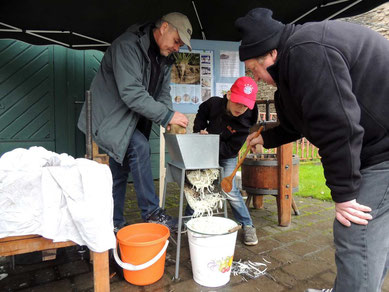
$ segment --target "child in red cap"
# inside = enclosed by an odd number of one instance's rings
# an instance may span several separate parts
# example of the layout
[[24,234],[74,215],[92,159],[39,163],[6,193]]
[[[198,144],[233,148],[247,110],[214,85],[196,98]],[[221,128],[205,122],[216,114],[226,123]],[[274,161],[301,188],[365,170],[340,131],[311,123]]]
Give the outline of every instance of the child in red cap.
[[[220,134],[220,142],[219,163],[224,169],[224,176],[229,176],[233,171],[237,163],[237,156],[249,133],[249,129],[258,121],[258,110],[255,104],[256,96],[258,90],[255,81],[249,77],[239,77],[232,86],[230,91],[222,98],[215,96],[203,102],[200,106],[194,122],[193,132],[203,134]],[[229,194],[229,201],[233,213],[237,221],[243,225],[244,243],[247,245],[256,245],[258,241],[255,228],[253,226],[250,214],[236,185],[234,177],[232,190]]]

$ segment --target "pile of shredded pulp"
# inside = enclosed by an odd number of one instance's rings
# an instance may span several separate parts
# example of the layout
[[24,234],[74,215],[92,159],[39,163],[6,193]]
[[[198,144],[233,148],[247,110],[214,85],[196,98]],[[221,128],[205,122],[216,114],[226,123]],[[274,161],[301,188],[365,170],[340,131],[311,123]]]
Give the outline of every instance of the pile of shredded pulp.
[[185,196],[187,201],[189,205],[194,211],[193,217],[199,217],[205,214],[212,216],[215,209],[217,210],[222,208],[222,201],[224,198],[220,193],[215,191],[215,187],[214,183],[219,177],[219,169],[206,169],[202,170],[186,170],[186,177],[189,183],[185,183],[184,190]]

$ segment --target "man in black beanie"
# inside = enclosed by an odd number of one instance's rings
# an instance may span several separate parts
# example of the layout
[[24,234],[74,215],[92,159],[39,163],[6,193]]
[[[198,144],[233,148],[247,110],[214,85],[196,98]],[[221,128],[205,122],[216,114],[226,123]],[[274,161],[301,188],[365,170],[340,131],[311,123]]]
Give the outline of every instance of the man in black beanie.
[[[352,292],[365,291],[380,291],[388,267],[389,245],[389,84],[389,41],[379,34],[363,26],[339,21],[325,21],[299,25],[283,24],[273,19],[271,10],[258,8],[250,11],[247,15],[236,20],[235,24],[240,32],[242,40],[239,50],[241,61],[245,62],[246,68],[252,72],[256,81],[260,80],[278,87],[274,98],[280,125],[262,133],[260,137],[253,139],[253,135],[248,136],[248,142],[252,147],[259,143],[270,149],[305,137],[319,149],[327,185],[335,202],[334,240],[336,251],[337,276],[333,288],[324,291]],[[306,291],[323,291],[309,289]]]

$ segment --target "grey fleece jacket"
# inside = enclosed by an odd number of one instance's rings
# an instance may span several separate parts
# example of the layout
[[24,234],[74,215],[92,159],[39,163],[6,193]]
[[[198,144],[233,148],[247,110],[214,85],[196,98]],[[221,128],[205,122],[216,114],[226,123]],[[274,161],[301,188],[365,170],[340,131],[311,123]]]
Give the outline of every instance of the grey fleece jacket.
[[307,23],[301,26],[287,25],[281,38],[276,63],[267,69],[277,84],[278,89],[275,100],[280,126],[263,133],[264,147],[275,147],[281,144],[293,141],[304,136],[319,149],[327,184],[335,202],[343,202],[358,198],[361,181],[361,169],[385,161],[389,161],[389,41],[377,33],[365,27],[340,21],[326,21],[314,23]]

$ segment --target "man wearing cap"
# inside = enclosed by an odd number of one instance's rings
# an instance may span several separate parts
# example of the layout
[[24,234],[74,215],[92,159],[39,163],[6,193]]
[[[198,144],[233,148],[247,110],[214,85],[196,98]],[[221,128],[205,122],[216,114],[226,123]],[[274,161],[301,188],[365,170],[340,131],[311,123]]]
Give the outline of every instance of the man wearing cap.
[[[258,110],[255,103],[257,92],[257,86],[253,79],[249,77],[239,77],[232,86],[230,91],[222,98],[215,96],[210,98],[201,104],[194,122],[193,132],[203,134],[216,134],[220,135],[219,155],[219,163],[224,169],[224,177],[229,176],[233,171],[237,163],[237,156],[249,133],[249,129],[256,124],[258,117]],[[255,228],[254,228],[250,214],[236,185],[234,177],[232,190],[228,195],[231,208],[235,218],[243,227],[243,242],[247,245],[256,245],[258,241]],[[185,214],[190,215],[193,213],[188,204]]]
[[[270,148],[294,141],[304,136],[319,149],[327,185],[335,202],[336,219],[333,227],[337,273],[333,291],[341,292],[346,291],[379,291],[388,268],[389,244],[389,118],[389,41],[379,34],[365,27],[340,21],[324,21],[300,25],[284,24],[272,18],[272,11],[262,8],[257,8],[250,11],[247,15],[236,20],[235,24],[240,32],[242,40],[239,50],[240,58],[257,79],[276,86],[275,103],[280,125],[265,132],[255,140],[249,135],[248,141],[252,147],[258,143]],[[323,291],[310,289],[306,291]]]
[[[191,50],[190,42],[192,27],[187,17],[180,13],[175,12],[164,15],[158,22],[131,26],[128,30],[117,38],[107,50],[102,60],[98,71],[91,84],[92,102],[92,129],[93,139],[101,149],[110,156],[109,163],[113,178],[113,189],[114,211],[113,217],[115,232],[127,224],[123,215],[127,181],[130,171],[132,176],[142,219],[147,222],[155,222],[167,225],[172,230],[177,229],[177,219],[168,215],[159,206],[159,199],[156,194],[151,169],[149,136],[153,122],[166,128],[174,124],[186,127],[189,121],[183,113],[173,111],[170,93],[170,77],[173,60],[171,53],[177,52],[184,44]],[[86,126],[84,105],[77,126],[85,133]]]

